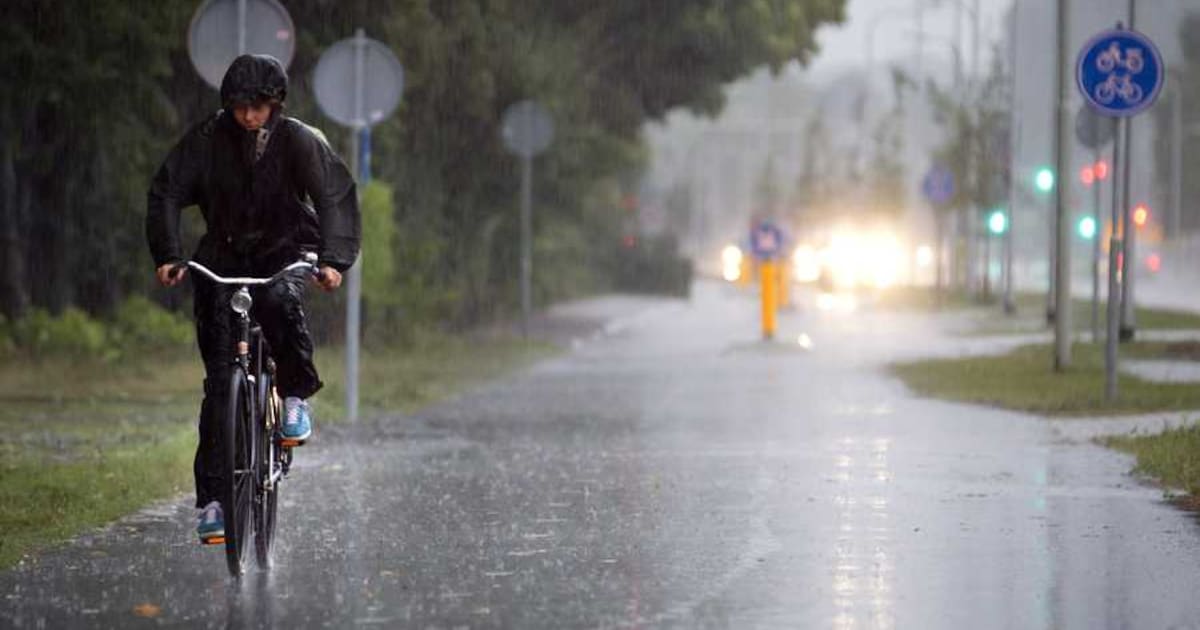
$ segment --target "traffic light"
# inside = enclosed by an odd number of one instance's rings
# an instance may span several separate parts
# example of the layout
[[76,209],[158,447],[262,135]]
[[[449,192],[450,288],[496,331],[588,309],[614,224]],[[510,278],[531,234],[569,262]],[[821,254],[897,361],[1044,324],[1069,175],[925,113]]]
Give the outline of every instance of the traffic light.
[[1082,168],[1080,172],[1080,181],[1086,186],[1090,186],[1096,181],[1097,177],[1094,165],[1089,165]]
[[1034,182],[1037,189],[1042,192],[1048,192],[1052,190],[1055,184],[1055,176],[1053,170],[1048,167],[1042,167],[1035,174]]
[[1136,228],[1143,228],[1149,220],[1149,208],[1144,204],[1139,204],[1133,209],[1132,219]]
[[1003,234],[1007,230],[1008,220],[1006,212],[1002,209],[995,209],[990,214],[988,218],[988,228],[991,233],[997,235]]
[[1106,180],[1109,170],[1109,164],[1104,160],[1099,160],[1092,166],[1094,174],[1096,180]]
[[1086,240],[1090,240],[1096,237],[1097,229],[1097,224],[1094,218],[1090,216],[1085,216],[1080,219],[1077,228],[1079,235]]

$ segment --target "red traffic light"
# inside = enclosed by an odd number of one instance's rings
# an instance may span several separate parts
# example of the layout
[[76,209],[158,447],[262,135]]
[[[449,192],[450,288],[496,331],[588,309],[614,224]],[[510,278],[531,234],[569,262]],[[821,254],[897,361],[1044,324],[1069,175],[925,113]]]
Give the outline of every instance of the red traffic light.
[[1149,218],[1149,208],[1144,204],[1138,204],[1133,211],[1132,218],[1134,225],[1138,228],[1144,227]]
[[1109,171],[1109,166],[1107,162],[1103,160],[1100,160],[1093,165],[1092,169],[1096,180],[1102,180],[1106,179]]
[[1089,186],[1095,182],[1096,178],[1094,167],[1090,165],[1082,168],[1080,172],[1080,180],[1084,185]]

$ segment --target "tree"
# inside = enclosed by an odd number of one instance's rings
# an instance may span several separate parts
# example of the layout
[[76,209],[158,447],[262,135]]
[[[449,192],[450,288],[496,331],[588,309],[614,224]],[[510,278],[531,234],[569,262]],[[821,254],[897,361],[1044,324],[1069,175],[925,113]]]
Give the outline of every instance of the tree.
[[[566,285],[601,287],[619,252],[596,236],[619,233],[619,179],[646,161],[639,134],[642,124],[679,106],[711,114],[720,108],[722,86],[757,67],[806,58],[815,51],[814,30],[823,23],[841,19],[843,0],[681,0],[574,3],[557,0],[463,0],[452,2],[409,0],[296,0],[286,5],[299,31],[287,112],[322,126],[336,143],[345,135],[317,111],[308,78],[323,49],[360,28],[394,49],[406,68],[406,93],[397,115],[373,129],[373,176],[393,189],[395,284],[409,313],[441,323],[465,324],[511,308],[516,265],[516,162],[498,143],[500,115],[510,103],[532,96],[542,101],[556,117],[558,134],[551,150],[537,161],[536,252],[571,252],[537,274],[542,299],[558,296]],[[215,93],[193,75],[183,41],[194,3],[66,2],[62,0],[12,0],[0,4],[0,66],[6,69],[6,88],[0,96],[0,244],[5,245],[0,273],[0,312],[14,318],[33,305],[57,311],[73,304],[95,313],[107,311],[125,294],[147,292],[151,283],[141,226],[146,185],[165,152],[190,124],[217,107]]]

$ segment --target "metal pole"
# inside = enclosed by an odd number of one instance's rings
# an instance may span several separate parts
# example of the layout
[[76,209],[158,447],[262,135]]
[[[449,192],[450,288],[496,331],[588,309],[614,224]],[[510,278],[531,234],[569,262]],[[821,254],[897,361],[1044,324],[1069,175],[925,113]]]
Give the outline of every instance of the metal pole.
[[1113,149],[1113,162],[1114,172],[1112,188],[1111,220],[1108,264],[1107,331],[1105,353],[1105,398],[1110,402],[1116,400],[1118,393],[1117,371],[1118,367],[1118,345],[1120,312],[1120,288],[1121,276],[1118,263],[1122,244],[1117,232],[1120,221],[1120,209],[1117,178],[1114,170],[1119,167],[1122,159],[1121,142],[1127,128],[1128,118],[1124,118],[1119,121]]
[[1057,53],[1055,59],[1055,164],[1056,179],[1054,188],[1056,227],[1055,236],[1058,254],[1055,267],[1056,285],[1055,353],[1054,366],[1057,371],[1065,370],[1071,364],[1071,342],[1070,245],[1064,179],[1061,175],[1067,171],[1067,99],[1065,95],[1066,80],[1064,66],[1067,58],[1068,10],[1069,0],[1058,0],[1057,13]]
[[[1126,123],[1126,133],[1125,160],[1122,166],[1122,214],[1124,241],[1120,328],[1120,341],[1130,341],[1135,337],[1136,322],[1134,298],[1134,284],[1138,266],[1136,255],[1136,226],[1132,226],[1130,202],[1131,159],[1133,148],[1133,127],[1131,121]],[[1136,15],[1136,0],[1129,0],[1128,6],[1129,18],[1129,28],[1134,30]]]
[[1182,212],[1182,151],[1184,139],[1183,124],[1183,104],[1184,94],[1181,76],[1175,75],[1175,89],[1172,100],[1172,184],[1172,209],[1169,236],[1173,239],[1177,239],[1181,236]]
[[1012,295],[1013,281],[1014,228],[1016,224],[1015,218],[1017,213],[1016,179],[1013,175],[1020,138],[1020,119],[1016,114],[1018,101],[1017,96],[1018,47],[1017,43],[1019,34],[1020,0],[1014,0],[1012,20],[1010,27],[1010,73],[1011,71],[1009,97],[1010,143],[1008,173],[1009,225],[1004,237],[1004,264],[1003,309],[1006,314],[1016,313]]
[[[522,155],[520,226],[521,249],[520,256],[520,292],[522,315],[522,335],[528,338],[532,303],[531,288],[532,274],[532,170],[532,156]],[[526,122],[527,127],[532,123]]]
[[[357,422],[359,410],[359,363],[361,336],[361,309],[362,273],[361,258],[348,270],[346,278],[347,290],[345,343],[345,363],[346,412],[348,421]],[[365,88],[364,59],[365,35],[363,29],[358,29],[355,36],[357,40],[355,48],[354,73],[354,109],[357,126],[352,132],[352,172],[358,180],[357,192],[361,203],[363,190],[369,180],[370,129],[365,124],[363,92]]]
[[922,95],[924,94],[925,79],[924,74],[924,62],[923,58],[924,54],[925,33],[924,24],[924,0],[916,0],[915,4],[916,14],[915,18],[917,23],[917,36],[915,41],[916,49],[916,71],[915,76],[917,77],[919,90]]
[[[1093,210],[1092,215],[1095,221],[1096,231],[1092,238],[1092,256],[1091,265],[1092,287],[1091,321],[1092,343],[1099,343],[1100,337],[1100,319],[1099,312],[1100,278],[1099,266],[1101,251],[1100,245],[1102,220],[1101,197],[1102,180],[1096,177],[1091,185],[1093,190]],[[1101,160],[1102,153],[1098,145],[1093,152],[1093,166]]]
[[237,53],[240,56],[246,53],[246,35],[247,5],[247,0],[237,0]]

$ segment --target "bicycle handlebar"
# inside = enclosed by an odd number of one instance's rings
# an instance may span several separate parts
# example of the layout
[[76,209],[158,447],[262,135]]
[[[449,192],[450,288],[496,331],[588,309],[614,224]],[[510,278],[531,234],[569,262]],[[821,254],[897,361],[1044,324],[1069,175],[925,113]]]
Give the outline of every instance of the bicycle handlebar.
[[[186,266],[197,271],[206,276],[215,283],[226,285],[253,286],[260,286],[270,284],[280,279],[289,273],[298,269],[307,268],[315,274],[319,273],[319,269],[314,262],[307,260],[297,261],[287,266],[272,276],[267,278],[243,277],[227,277],[221,276],[199,263],[190,260],[185,263],[176,264],[175,270]],[[173,270],[172,276],[178,272]]]

